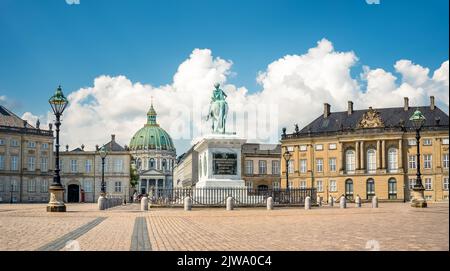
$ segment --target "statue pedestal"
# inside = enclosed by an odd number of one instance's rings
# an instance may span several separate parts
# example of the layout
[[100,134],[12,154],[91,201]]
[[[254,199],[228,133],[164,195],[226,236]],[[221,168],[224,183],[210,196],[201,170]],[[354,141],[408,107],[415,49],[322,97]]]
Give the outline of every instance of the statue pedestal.
[[193,149],[198,152],[198,172],[199,180],[195,187],[200,188],[224,188],[237,187],[241,188],[245,187],[245,183],[241,178],[241,150],[242,146],[247,140],[234,134],[208,134],[192,142],[197,145]]
[[426,190],[422,187],[413,187],[411,205],[411,207],[420,208],[425,208],[427,207],[427,203],[424,197],[424,190]]
[[50,200],[47,206],[47,212],[66,212],[66,207],[63,200],[64,196],[64,187],[56,185],[52,185],[49,187],[50,199]]

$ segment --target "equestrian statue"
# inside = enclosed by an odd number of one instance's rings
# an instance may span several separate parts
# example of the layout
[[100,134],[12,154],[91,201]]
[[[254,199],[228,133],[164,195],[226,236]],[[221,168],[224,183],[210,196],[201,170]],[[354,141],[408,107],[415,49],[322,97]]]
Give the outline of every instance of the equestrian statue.
[[208,114],[206,118],[207,122],[210,118],[212,121],[212,132],[215,133],[225,134],[225,127],[228,110],[228,105],[225,99],[227,96],[224,91],[220,88],[220,84],[216,83],[214,86],[213,95],[212,95],[209,109]]

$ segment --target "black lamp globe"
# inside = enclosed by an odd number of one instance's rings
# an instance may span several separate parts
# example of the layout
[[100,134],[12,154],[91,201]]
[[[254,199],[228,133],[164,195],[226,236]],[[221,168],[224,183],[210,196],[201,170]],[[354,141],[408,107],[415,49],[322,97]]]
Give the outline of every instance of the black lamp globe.
[[105,159],[108,153],[107,152],[104,146],[99,150],[99,154],[102,159]]

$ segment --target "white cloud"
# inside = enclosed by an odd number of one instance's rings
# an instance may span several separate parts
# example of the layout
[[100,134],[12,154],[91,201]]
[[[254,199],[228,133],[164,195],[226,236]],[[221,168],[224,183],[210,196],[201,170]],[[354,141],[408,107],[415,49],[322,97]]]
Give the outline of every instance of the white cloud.
[[[84,143],[91,150],[97,144],[108,142],[110,134],[116,134],[120,143],[127,144],[134,133],[145,124],[151,97],[153,95],[155,107],[158,113],[158,121],[174,138],[180,155],[188,146],[191,138],[200,132],[209,130],[209,125],[202,120],[207,111],[213,84],[219,81],[228,95],[229,110],[228,131],[234,130],[253,141],[277,141],[282,127],[286,126],[290,132],[296,122],[301,128],[322,113],[324,102],[332,104],[332,111],[345,110],[348,100],[353,100],[356,108],[395,106],[402,106],[404,96],[409,96],[412,104],[428,104],[428,96],[435,95],[439,106],[448,112],[449,100],[448,91],[449,87],[448,60],[429,77],[430,70],[407,60],[399,60],[394,66],[397,76],[382,69],[374,69],[364,66],[361,78],[368,84],[365,90],[351,75],[350,71],[359,59],[354,52],[337,52],[330,41],[324,39],[303,55],[287,55],[269,64],[265,70],[259,73],[257,80],[261,87],[260,91],[250,94],[246,88],[226,83],[232,74],[232,61],[214,57],[210,49],[195,49],[191,54],[179,67],[170,84],[156,87],[132,82],[124,76],[100,76],[96,78],[92,87],[84,88],[72,92],[68,97],[70,104],[63,116],[62,142],[74,148]],[[26,117],[34,121],[31,115]]]

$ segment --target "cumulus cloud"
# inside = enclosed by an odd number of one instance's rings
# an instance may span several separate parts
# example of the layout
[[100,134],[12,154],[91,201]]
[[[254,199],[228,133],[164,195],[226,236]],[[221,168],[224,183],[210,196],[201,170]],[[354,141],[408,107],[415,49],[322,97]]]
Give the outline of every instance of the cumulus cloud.
[[[154,86],[131,81],[124,76],[114,76],[103,75],[96,78],[92,86],[71,92],[68,98],[70,103],[63,117],[62,142],[74,147],[84,144],[92,150],[96,144],[107,142],[110,134],[116,134],[120,143],[127,144],[135,132],[145,124],[147,111],[152,97],[158,114],[158,121],[162,127],[168,131],[175,140],[179,155],[189,147],[192,138],[208,132],[209,124],[204,121],[214,83],[219,82],[227,94],[229,107],[228,131],[234,131],[252,141],[277,143],[281,127],[288,127],[288,131],[292,131],[293,125],[298,123],[301,128],[322,113],[324,103],[331,103],[333,111],[345,110],[348,100],[353,100],[356,108],[402,106],[404,96],[408,96],[413,104],[428,104],[429,95],[436,96],[439,106],[448,112],[449,100],[448,91],[449,87],[448,60],[430,76],[430,70],[408,60],[399,60],[394,64],[395,74],[381,69],[364,66],[360,78],[364,81],[365,88],[349,73],[359,60],[354,52],[337,52],[330,41],[323,39],[305,53],[300,55],[287,55],[269,64],[265,70],[260,72],[256,79],[261,89],[255,92],[249,92],[247,88],[231,84],[226,81],[233,74],[231,69],[234,62],[217,57],[208,49],[195,49],[187,59],[179,65],[172,82],[161,86]],[[27,115],[27,119],[34,120],[33,116]]]

